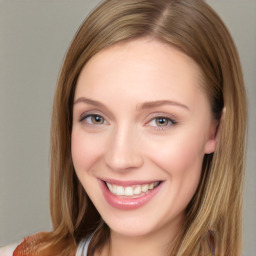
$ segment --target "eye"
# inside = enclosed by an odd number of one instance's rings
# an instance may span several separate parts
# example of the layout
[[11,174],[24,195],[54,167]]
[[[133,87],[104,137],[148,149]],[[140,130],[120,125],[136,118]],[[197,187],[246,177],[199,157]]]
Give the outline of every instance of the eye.
[[101,125],[106,124],[106,121],[102,116],[94,114],[89,114],[91,115],[86,115],[85,117],[81,117],[80,121],[84,121],[89,124],[92,125]]
[[156,117],[151,120],[148,124],[150,126],[151,126],[162,129],[167,128],[172,125],[176,124],[176,121],[173,120],[167,117],[163,117],[159,116],[161,117]]

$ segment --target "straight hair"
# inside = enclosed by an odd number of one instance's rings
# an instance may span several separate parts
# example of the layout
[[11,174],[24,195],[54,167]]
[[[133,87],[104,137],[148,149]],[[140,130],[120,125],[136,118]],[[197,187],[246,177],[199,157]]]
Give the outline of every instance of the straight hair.
[[196,255],[241,256],[242,196],[244,173],[246,128],[247,116],[245,88],[238,54],[233,41],[226,27],[214,10],[202,0],[107,0],[97,7],[82,24],[75,36],[66,55],[59,77],[53,106],[51,136],[51,166],[50,189],[50,205],[53,231],[45,234],[42,238],[38,239],[37,255],[54,255],[74,256],[79,243],[93,234],[89,248],[88,255],[92,255],[96,250],[100,250],[109,239],[110,233],[109,227],[105,224],[84,190],[75,173],[71,156],[72,115],[74,94],[78,77],[82,69],[91,58],[103,49],[122,42],[134,40],[145,37],[162,42],[176,48],[191,57],[200,68],[203,75],[203,90],[208,97],[213,115],[219,121],[218,134],[218,146],[213,154],[205,155],[200,182],[196,192],[185,210],[185,221],[170,251],[170,255]]

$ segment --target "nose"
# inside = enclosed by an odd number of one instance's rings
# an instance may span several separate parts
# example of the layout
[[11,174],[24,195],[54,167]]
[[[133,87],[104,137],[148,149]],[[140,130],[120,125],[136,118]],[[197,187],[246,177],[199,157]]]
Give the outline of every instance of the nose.
[[142,166],[144,161],[143,160],[142,150],[140,142],[139,135],[135,132],[130,129],[126,126],[127,127],[120,128],[114,131],[111,135],[109,142],[109,147],[105,155],[105,162],[113,171],[118,172],[126,172],[130,170],[138,168]]

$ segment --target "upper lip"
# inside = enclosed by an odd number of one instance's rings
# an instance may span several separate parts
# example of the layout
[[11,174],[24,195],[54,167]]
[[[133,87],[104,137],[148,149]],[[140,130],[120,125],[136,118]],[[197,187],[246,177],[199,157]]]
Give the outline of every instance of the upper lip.
[[106,183],[122,186],[129,186],[138,185],[151,184],[155,182],[161,182],[161,180],[125,180],[127,181],[112,179],[106,178],[108,179],[100,179],[104,182],[108,182]]

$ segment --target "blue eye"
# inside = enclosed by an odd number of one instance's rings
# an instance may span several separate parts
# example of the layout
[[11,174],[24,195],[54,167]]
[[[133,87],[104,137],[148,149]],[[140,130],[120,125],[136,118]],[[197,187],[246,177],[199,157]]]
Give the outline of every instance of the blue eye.
[[102,125],[106,123],[106,121],[102,116],[94,114],[89,114],[91,115],[88,115],[84,117],[81,118],[80,121],[84,121],[83,120],[87,123],[93,125]]
[[155,117],[157,118],[153,118],[149,123],[150,126],[156,127],[161,129],[162,128],[166,128],[170,126],[171,125],[173,125],[177,123],[173,120],[169,118],[165,117]]

